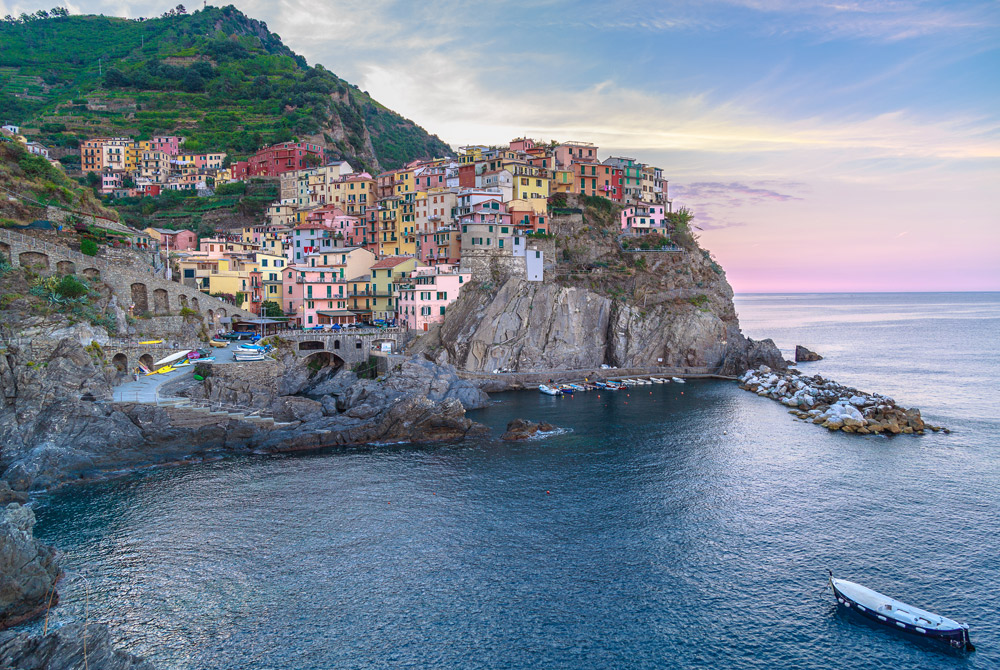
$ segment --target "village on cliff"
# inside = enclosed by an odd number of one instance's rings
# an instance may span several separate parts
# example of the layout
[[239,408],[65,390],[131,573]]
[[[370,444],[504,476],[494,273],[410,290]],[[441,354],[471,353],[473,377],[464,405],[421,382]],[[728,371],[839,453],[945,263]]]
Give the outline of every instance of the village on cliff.
[[[598,147],[587,142],[539,143],[527,138],[514,139],[508,146],[463,146],[454,157],[412,161],[402,168],[373,175],[340,160],[326,160],[323,147],[305,142],[287,142],[262,148],[246,161],[227,162],[225,153],[185,154],[183,136],[156,136],[147,141],[123,137],[86,139],[80,146],[81,174],[94,173],[100,194],[115,198],[156,196],[173,189],[209,196],[225,184],[265,180],[280,183],[280,197],[267,208],[265,221],[201,238],[192,230],[149,227],[142,231],[126,228],[128,245],[160,252],[163,276],[227,301],[244,310],[291,327],[337,329],[357,324],[396,325],[422,332],[441,320],[468,281],[482,278],[499,263],[509,275],[545,282],[546,249],[552,254],[550,216],[566,208],[567,194],[604,198],[621,205],[620,230],[623,246],[676,250],[670,242],[671,203],[662,170],[626,157],[598,158]],[[3,126],[4,136],[20,140],[30,152],[49,158],[45,147],[21,137],[17,126]]]

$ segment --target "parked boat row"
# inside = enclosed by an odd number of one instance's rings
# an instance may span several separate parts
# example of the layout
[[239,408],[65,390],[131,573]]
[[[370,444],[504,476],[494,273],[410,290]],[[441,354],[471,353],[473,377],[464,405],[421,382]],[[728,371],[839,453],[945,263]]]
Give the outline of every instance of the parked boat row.
[[541,384],[538,388],[541,393],[548,395],[564,395],[593,390],[624,390],[630,387],[644,385],[661,384],[673,382],[678,383],[685,383],[683,379],[675,377],[671,378],[663,378],[652,377],[648,378],[626,378],[619,380],[613,380],[590,382],[585,380],[581,383]]

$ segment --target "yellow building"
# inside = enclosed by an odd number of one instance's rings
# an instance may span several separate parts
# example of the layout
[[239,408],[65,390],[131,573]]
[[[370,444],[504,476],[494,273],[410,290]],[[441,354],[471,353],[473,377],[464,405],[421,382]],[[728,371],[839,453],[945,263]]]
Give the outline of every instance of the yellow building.
[[411,257],[390,256],[382,259],[371,266],[371,310],[373,319],[391,320],[395,318],[396,310],[398,306],[398,292],[397,285],[409,276],[417,266],[425,266],[415,258]]
[[503,161],[502,168],[510,171],[513,177],[513,198],[529,200],[534,199],[546,199],[551,195],[550,188],[551,180],[544,168],[537,167],[523,161]]
[[282,254],[259,252],[255,254],[256,262],[256,269],[262,274],[262,300],[275,302],[281,305],[282,299],[282,272],[287,263],[286,257]]

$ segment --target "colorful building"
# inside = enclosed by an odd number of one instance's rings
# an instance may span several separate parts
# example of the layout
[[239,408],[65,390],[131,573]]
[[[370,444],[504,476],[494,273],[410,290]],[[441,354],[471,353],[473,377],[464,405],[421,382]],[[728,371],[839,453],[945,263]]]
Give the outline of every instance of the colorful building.
[[285,142],[262,148],[249,159],[247,173],[251,176],[278,176],[283,173],[322,165],[324,158],[323,148],[314,144],[303,142]]
[[433,267],[416,267],[407,279],[400,280],[398,291],[397,323],[410,329],[426,331],[431,324],[443,321],[448,306],[458,298],[461,289],[471,278],[471,273],[459,271],[454,264],[441,264]]

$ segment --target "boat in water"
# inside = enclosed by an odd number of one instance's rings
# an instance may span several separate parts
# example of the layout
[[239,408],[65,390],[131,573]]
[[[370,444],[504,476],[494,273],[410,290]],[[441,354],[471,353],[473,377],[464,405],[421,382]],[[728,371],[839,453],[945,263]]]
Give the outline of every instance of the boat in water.
[[677,377],[672,377],[671,379],[674,383],[678,383],[682,384],[685,383],[685,380],[681,378]]
[[540,384],[538,390],[542,393],[548,395],[557,396],[563,393],[557,388],[550,387],[544,384]]
[[955,647],[964,647],[968,651],[974,651],[976,647],[970,642],[968,625],[907,604],[889,597],[856,583],[834,577],[830,570],[829,583],[840,605],[857,612],[861,615],[876,622],[926,637],[945,641]]

